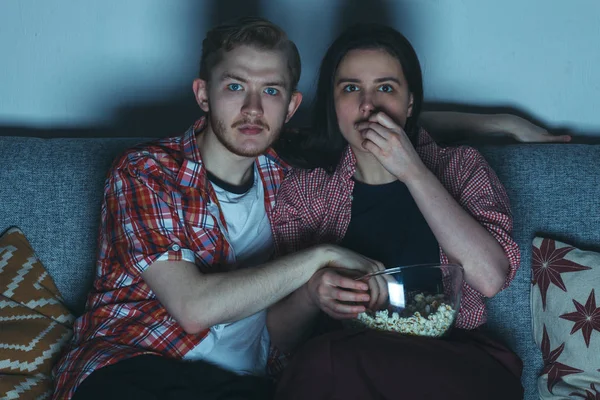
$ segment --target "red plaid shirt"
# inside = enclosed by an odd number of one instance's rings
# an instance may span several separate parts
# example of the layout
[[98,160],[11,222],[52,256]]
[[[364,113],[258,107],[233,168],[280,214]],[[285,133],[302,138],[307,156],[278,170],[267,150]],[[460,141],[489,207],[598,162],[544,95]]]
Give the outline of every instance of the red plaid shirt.
[[[292,171],[284,181],[279,192],[273,218],[275,239],[279,254],[287,254],[318,243],[338,243],[343,239],[351,219],[351,206],[354,183],[352,179],[356,169],[356,159],[349,147],[333,175],[329,175],[322,169]],[[421,129],[416,150],[424,163],[436,176],[457,202],[488,230],[504,249],[510,263],[510,268],[503,288],[507,287],[514,277],[520,261],[520,254],[516,242],[511,238],[512,220],[508,197],[503,186],[485,160],[477,150],[465,146],[450,148],[440,148],[427,133]],[[481,326],[486,320],[484,296],[465,282],[461,307],[457,321],[457,327],[471,329]],[[443,264],[448,262],[447,256],[440,247],[440,259]]]
[[[87,312],[74,324],[74,336],[68,350],[54,369],[57,384],[53,399],[70,399],[78,385],[95,370],[128,358],[144,354],[155,354],[180,359],[206,337],[208,330],[195,335],[187,334],[168,313],[142,278],[141,273],[157,259],[174,261],[193,258],[200,270],[206,273],[223,270],[231,256],[230,248],[220,227],[226,225],[212,186],[208,182],[206,173],[196,141],[196,134],[204,128],[205,122],[202,118],[182,136],[164,139],[128,150],[114,163],[106,181],[104,199],[102,207],[97,272],[92,291],[87,299]],[[258,171],[264,187],[266,214],[271,217],[275,201],[275,195],[288,168],[270,149],[266,154],[257,158]]]

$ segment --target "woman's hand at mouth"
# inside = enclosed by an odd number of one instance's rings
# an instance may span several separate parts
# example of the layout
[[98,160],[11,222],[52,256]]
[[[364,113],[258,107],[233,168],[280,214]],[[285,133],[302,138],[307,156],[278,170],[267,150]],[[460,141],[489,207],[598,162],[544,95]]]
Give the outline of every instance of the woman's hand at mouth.
[[365,149],[372,153],[385,169],[401,181],[406,182],[409,180],[417,178],[422,174],[428,170],[421,160],[407,135],[402,127],[395,123],[389,116],[382,112],[378,112],[370,116],[369,120],[357,123],[355,127],[361,134],[364,140],[362,144]]

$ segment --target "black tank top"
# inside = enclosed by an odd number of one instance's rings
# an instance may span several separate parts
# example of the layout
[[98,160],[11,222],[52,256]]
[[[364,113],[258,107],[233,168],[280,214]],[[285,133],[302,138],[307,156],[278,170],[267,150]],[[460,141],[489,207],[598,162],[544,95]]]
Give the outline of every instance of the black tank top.
[[380,261],[388,268],[405,265],[435,263],[440,261],[438,243],[436,239],[406,186],[403,182],[399,181],[381,185],[369,185],[355,180],[351,212],[351,221],[347,231],[341,243],[342,246],[374,259]]

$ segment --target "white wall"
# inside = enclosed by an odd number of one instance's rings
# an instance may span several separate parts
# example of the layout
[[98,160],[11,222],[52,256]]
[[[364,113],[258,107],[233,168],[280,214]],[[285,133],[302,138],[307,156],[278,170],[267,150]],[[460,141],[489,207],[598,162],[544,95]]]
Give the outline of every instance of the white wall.
[[184,129],[196,113],[190,84],[196,74],[202,38],[213,22],[246,13],[258,13],[283,26],[297,43],[303,57],[303,75],[300,86],[310,99],[319,62],[330,41],[348,24],[363,19],[389,23],[404,33],[414,44],[423,65],[427,101],[515,107],[554,127],[564,126],[585,133],[600,136],[600,0],[406,0],[402,1],[328,0],[105,0],[0,0],[0,126],[59,127],[110,127],[124,124],[134,129],[152,129],[159,118],[164,125]]

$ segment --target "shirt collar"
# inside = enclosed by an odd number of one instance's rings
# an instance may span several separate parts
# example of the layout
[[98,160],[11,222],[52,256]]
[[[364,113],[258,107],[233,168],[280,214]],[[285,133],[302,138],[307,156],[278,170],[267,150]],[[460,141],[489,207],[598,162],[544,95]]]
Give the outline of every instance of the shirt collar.
[[356,166],[357,160],[355,155],[350,146],[348,145],[345,150],[342,156],[341,160],[336,169],[336,173],[340,175],[345,179],[350,180],[353,176],[356,171]]
[[188,187],[204,189],[206,185],[207,178],[197,141],[197,134],[203,131],[206,126],[206,117],[202,117],[193,124],[183,135],[181,143],[181,150],[183,157],[183,161],[177,179],[179,185],[183,187]]
[[202,164],[201,154],[198,146],[197,139],[197,134],[201,133],[205,129],[206,125],[206,117],[201,117],[184,133],[182,141],[182,151],[184,159],[193,161],[194,162]]
[[[197,140],[197,135],[202,133],[207,124],[206,117],[202,117],[195,122],[183,135],[181,143],[181,149],[183,157],[183,162],[178,175],[178,182],[180,186],[200,188],[202,192],[207,189],[207,177]],[[269,148],[264,154],[258,157],[256,162],[259,169],[272,168],[280,169],[286,172],[290,169],[289,165],[281,159],[273,149]]]
[[273,148],[268,148],[262,156],[275,167],[282,170],[286,173],[291,169],[291,166],[286,162],[282,159],[279,156]]

